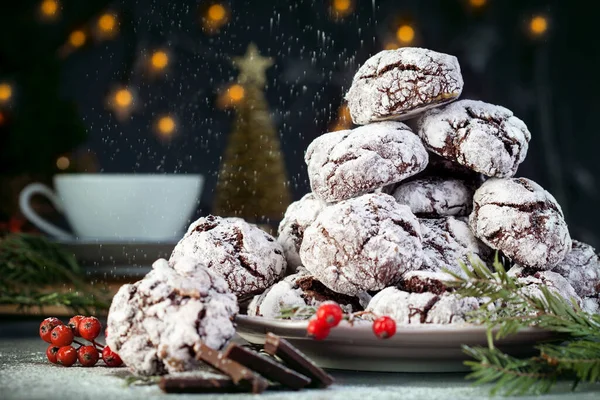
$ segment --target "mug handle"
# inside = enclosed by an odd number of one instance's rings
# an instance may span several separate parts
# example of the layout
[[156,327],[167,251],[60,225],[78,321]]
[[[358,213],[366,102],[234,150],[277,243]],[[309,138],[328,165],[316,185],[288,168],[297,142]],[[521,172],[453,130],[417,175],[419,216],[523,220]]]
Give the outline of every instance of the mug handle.
[[43,195],[48,198],[59,212],[63,211],[62,203],[56,194],[46,185],[39,183],[33,183],[28,185],[20,192],[19,199],[19,206],[21,211],[28,220],[41,230],[50,235],[62,239],[73,239],[74,236],[70,233],[58,227],[39,216],[30,205],[31,197],[37,194]]

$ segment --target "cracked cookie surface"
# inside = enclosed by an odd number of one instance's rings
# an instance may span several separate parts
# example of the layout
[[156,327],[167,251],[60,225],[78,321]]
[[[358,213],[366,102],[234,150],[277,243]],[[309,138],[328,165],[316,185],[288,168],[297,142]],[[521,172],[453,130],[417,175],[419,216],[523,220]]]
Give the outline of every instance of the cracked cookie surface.
[[254,297],[248,308],[248,315],[253,316],[262,316],[268,318],[276,318],[280,317],[282,309],[287,308],[312,306],[310,307],[317,307],[324,302],[329,301],[333,301],[340,305],[340,306],[345,313],[350,313],[362,310],[358,298],[333,292],[312,276],[304,269],[300,268],[298,273],[288,276],[261,294]]
[[501,251],[508,257],[521,265],[538,270],[550,270],[562,260],[571,248],[571,238],[561,209],[553,196],[536,183],[526,178],[493,179],[486,181],[474,194],[474,208],[469,218],[471,228],[476,237],[492,248]]
[[141,375],[156,375],[195,369],[200,365],[195,356],[201,342],[218,351],[236,334],[232,320],[238,309],[236,298],[230,291],[225,281],[213,271],[205,268],[194,260],[183,258],[177,262],[185,264],[186,273],[179,273],[164,259],[157,260],[153,265],[153,269],[141,280],[133,284],[123,285],[114,297],[108,314],[107,331],[107,344],[120,355],[126,365],[135,373]]
[[367,60],[356,73],[346,98],[352,119],[355,124],[362,125],[372,122],[393,119],[400,120],[410,118],[428,109],[454,100],[460,96],[463,86],[463,82],[458,61],[456,57],[426,49],[413,47],[406,47],[398,49],[382,51]]
[[522,291],[529,296],[539,298],[543,298],[543,293],[540,288],[541,284],[545,286],[552,292],[569,302],[573,299],[581,306],[582,300],[568,280],[563,277],[559,274],[555,272],[546,270],[544,271],[535,271],[516,264],[506,273],[511,277],[516,278],[517,283],[523,284]]
[[460,275],[464,275],[459,263],[463,263],[469,267],[471,258],[475,261],[480,261],[484,263],[490,258],[492,251],[484,244],[475,237],[471,231],[466,218],[445,217],[447,218],[429,219],[420,219],[421,227],[423,251],[423,262],[421,270],[436,272],[441,272],[443,268]]
[[199,219],[191,224],[184,236],[175,247],[169,261],[175,263],[175,269],[179,268],[177,260],[183,257],[189,257],[195,259],[224,278],[232,291],[240,301],[246,300],[263,291],[281,278],[285,271],[286,263],[282,248],[271,235],[239,218],[224,218],[210,215]]
[[381,289],[397,282],[405,272],[418,269],[422,262],[422,253],[421,234],[419,222],[407,206],[398,204],[391,196],[381,193],[371,193],[327,207],[306,230],[300,252],[300,256],[306,269],[317,279],[333,291],[353,296],[364,291]]
[[314,194],[325,202],[335,202],[354,197],[402,180],[424,170],[428,161],[428,154],[420,139],[404,123],[389,121],[376,123],[350,130],[331,132],[316,138],[309,146],[305,156],[311,188]]
[[600,297],[600,259],[592,246],[572,239],[572,247],[570,251],[561,262],[551,270],[557,273],[564,277],[573,287],[578,295],[582,297]]
[[474,186],[469,184],[462,180],[456,179],[448,179],[436,177],[426,177],[412,180],[400,183],[393,192],[392,195],[400,204],[408,205],[413,213],[420,218],[434,218],[444,216],[466,216],[470,214],[472,207],[472,202],[474,191]]
[[277,242],[282,246],[288,265],[288,271],[294,273],[297,267],[302,265],[299,254],[300,248],[304,234],[305,229],[312,224],[321,211],[328,205],[312,193],[308,193],[299,200],[289,205],[282,220],[279,224]]
[[410,293],[394,287],[388,287],[376,294],[372,299],[366,309],[378,316],[390,316],[398,325],[417,324],[453,324],[466,322],[467,314],[472,311],[479,308],[482,302],[473,297],[462,298],[452,293],[446,292],[438,295],[430,292]]
[[500,177],[512,177],[516,172],[520,163],[525,160],[531,135],[524,122],[513,115],[511,111],[503,107],[474,100],[461,100],[445,106],[427,111],[414,123],[417,127],[416,131],[430,151],[487,176]]

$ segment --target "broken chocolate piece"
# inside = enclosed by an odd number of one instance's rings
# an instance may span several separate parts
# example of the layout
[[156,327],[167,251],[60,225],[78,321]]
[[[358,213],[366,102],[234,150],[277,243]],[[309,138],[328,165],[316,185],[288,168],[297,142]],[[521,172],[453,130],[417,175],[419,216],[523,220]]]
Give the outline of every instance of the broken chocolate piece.
[[319,367],[298,350],[291,345],[288,341],[271,333],[267,333],[265,342],[264,349],[268,354],[276,356],[282,359],[289,367],[306,376],[312,379],[310,387],[319,387],[323,388],[331,385],[334,381],[333,377],[326,373],[323,369]]
[[233,383],[249,388],[254,394],[261,393],[268,387],[268,382],[260,375],[252,371],[247,367],[224,356],[224,354],[209,347],[202,342],[197,353],[197,358],[205,362],[214,368],[224,373],[232,379]]
[[159,386],[165,393],[236,393],[248,391],[248,386],[236,385],[231,378],[224,375],[220,376],[211,373],[210,376],[168,376],[163,376],[159,382]]
[[232,342],[224,353],[224,356],[245,366],[260,374],[271,381],[278,382],[290,388],[297,390],[302,388],[311,383],[311,379],[293,370],[286,367],[282,364],[266,356],[263,356],[251,350],[236,344]]

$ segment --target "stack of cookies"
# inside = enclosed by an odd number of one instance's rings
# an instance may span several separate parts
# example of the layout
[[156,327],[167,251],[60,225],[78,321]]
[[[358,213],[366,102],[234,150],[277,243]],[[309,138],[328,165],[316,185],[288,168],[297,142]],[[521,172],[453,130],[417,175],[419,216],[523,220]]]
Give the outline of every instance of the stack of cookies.
[[351,116],[358,128],[323,134],[310,144],[305,155],[312,192],[290,206],[279,228],[278,240],[285,254],[289,276],[253,299],[248,314],[276,317],[283,308],[316,304],[326,300],[335,300],[349,311],[363,308],[395,318],[398,323],[452,323],[464,321],[465,313],[482,305],[481,299],[460,299],[442,284],[450,278],[441,269],[462,273],[459,263],[483,262],[489,266],[497,250],[515,265],[511,273],[533,290],[542,282],[566,298],[574,298],[586,311],[597,312],[600,283],[600,261],[591,246],[571,240],[561,209],[551,194],[530,179],[514,177],[527,152],[531,135],[525,123],[504,107],[473,100],[458,100],[464,86],[457,57],[421,48],[402,48],[380,52],[371,58],[358,70],[346,97]]

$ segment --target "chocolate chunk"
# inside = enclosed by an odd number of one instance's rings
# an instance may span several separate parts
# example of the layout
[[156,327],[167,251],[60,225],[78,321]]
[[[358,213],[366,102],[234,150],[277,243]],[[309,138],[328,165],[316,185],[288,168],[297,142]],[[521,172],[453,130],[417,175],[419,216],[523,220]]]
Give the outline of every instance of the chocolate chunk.
[[288,368],[267,356],[263,356],[251,350],[236,344],[232,342],[224,353],[226,357],[243,365],[262,375],[266,378],[274,382],[278,382],[290,388],[297,390],[302,388],[311,383],[311,379],[293,370]]
[[213,349],[202,343],[198,353],[197,358],[205,362],[214,368],[224,373],[230,377],[234,383],[247,388],[256,394],[261,393],[268,387],[268,382],[260,375],[252,371],[247,367],[224,356],[224,354]]
[[167,375],[161,378],[159,382],[159,386],[165,393],[235,393],[248,391],[248,386],[236,385],[231,378],[224,375],[222,376],[211,374],[211,376],[201,377],[203,376],[190,376],[180,377]]
[[291,345],[288,341],[271,333],[267,333],[264,349],[268,354],[276,356],[282,359],[290,367],[300,373],[307,376],[312,379],[310,387],[318,387],[323,388],[331,385],[334,381],[333,377],[326,373],[323,369],[319,367],[298,350]]

